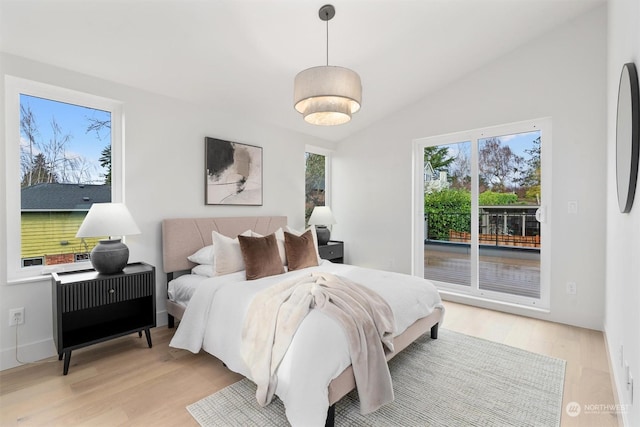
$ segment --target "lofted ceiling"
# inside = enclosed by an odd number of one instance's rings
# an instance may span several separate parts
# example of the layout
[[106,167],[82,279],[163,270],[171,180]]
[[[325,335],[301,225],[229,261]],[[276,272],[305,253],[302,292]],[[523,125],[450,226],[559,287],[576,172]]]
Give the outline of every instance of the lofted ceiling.
[[333,0],[337,15],[329,23],[329,64],[348,67],[360,73],[363,87],[363,107],[348,124],[332,127],[320,127],[307,124],[293,108],[293,79],[304,68],[326,64],[326,24],[318,18],[318,10],[325,2],[304,0],[0,0],[0,50],[9,53],[223,111],[331,141],[338,141],[423,98],[430,93],[573,18],[601,4],[605,0]]

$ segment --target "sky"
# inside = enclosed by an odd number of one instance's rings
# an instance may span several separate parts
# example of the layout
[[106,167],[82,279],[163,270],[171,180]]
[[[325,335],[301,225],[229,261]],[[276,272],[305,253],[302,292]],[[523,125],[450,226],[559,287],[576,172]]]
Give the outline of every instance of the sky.
[[[479,149],[482,149],[484,142],[488,139],[495,137],[500,141],[502,146],[508,146],[514,154],[521,157],[524,161],[523,167],[527,167],[527,161],[532,158],[532,153],[526,153],[535,147],[533,141],[540,136],[540,131],[527,132],[505,135],[488,136],[478,139]],[[471,141],[461,141],[461,142],[441,145],[448,147],[448,155],[455,158],[460,157],[467,160],[461,163],[455,162],[450,166],[449,173],[456,174],[454,173],[459,172],[470,174],[471,145]],[[508,179],[506,185],[512,185]],[[460,172],[460,167],[464,168]]]
[[498,136],[498,138],[502,143],[504,145],[508,145],[515,154],[527,159],[532,156],[523,150],[530,150],[533,146],[533,141],[540,136],[540,131],[534,131],[532,132],[528,132],[509,135]]
[[[99,159],[102,151],[110,142],[110,134],[109,129],[103,129],[98,137],[94,131],[87,133],[86,130],[89,124],[88,118],[93,118],[101,120],[110,120],[110,113],[94,109],[21,94],[20,98],[21,106],[28,106],[34,114],[38,132],[35,139],[37,144],[47,144],[53,137],[51,125],[52,117],[57,122],[63,135],[70,135],[71,137],[66,148],[67,155],[73,157],[80,156],[86,159],[91,165],[91,183],[100,184],[104,182],[103,176],[106,172],[100,165]],[[26,140],[25,135],[21,133],[21,143],[24,144]]]
[[[525,160],[530,158],[532,156],[524,150],[531,150],[534,146],[533,141],[540,136],[540,131],[534,131],[507,135],[494,136],[501,141],[502,145],[508,145],[511,149],[513,153],[524,158]],[[467,151],[467,156],[470,157],[470,151],[471,145],[469,141],[462,141],[459,143],[444,144],[449,147],[449,154],[454,157],[455,157],[460,150]],[[492,137],[487,137],[479,139],[480,144]]]
[[[532,156],[524,151],[529,150],[533,148],[533,141],[540,136],[540,131],[534,131],[532,132],[519,133],[515,134],[495,136],[502,142],[502,145],[508,145],[511,149],[513,153],[526,159],[530,158]],[[454,143],[452,144],[448,144],[450,148],[450,152],[455,155],[459,149],[463,149],[470,150],[470,143],[468,146],[465,144]],[[480,143],[491,137],[479,139]]]

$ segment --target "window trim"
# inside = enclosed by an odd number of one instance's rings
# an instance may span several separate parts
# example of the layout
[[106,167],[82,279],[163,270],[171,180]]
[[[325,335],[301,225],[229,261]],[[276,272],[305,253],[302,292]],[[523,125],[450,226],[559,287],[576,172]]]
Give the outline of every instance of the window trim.
[[21,267],[20,252],[21,239],[20,192],[20,173],[19,169],[20,149],[19,145],[10,142],[20,140],[20,94],[24,94],[111,112],[111,142],[112,170],[111,197],[113,202],[124,202],[124,122],[122,102],[74,90],[12,76],[5,75],[5,160],[6,222],[7,284],[21,283],[53,271],[70,271],[87,268],[89,263],[83,262],[50,266]]

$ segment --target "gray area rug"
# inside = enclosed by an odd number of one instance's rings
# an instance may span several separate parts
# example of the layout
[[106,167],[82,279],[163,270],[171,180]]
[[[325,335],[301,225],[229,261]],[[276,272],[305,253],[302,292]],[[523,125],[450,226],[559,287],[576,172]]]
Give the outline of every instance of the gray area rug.
[[[389,362],[394,387],[395,401],[368,415],[360,415],[357,393],[352,392],[336,404],[335,426],[559,426],[561,416],[565,361],[450,331],[441,328],[438,340],[431,340],[427,333]],[[287,425],[283,404],[277,398],[265,408],[260,408],[255,399],[255,384],[244,379],[186,408],[201,426],[280,426]]]

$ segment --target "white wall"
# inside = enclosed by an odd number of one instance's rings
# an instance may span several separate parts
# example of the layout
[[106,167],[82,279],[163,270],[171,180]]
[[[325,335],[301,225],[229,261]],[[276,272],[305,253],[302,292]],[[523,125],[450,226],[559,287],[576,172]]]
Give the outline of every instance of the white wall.
[[[123,101],[125,114],[125,201],[142,232],[127,239],[131,261],[145,261],[157,267],[157,324],[166,324],[165,306],[166,282],[162,272],[160,224],[162,219],[172,217],[287,215],[292,226],[301,228],[304,224],[304,144],[333,148],[333,144],[310,137],[255,123],[247,123],[240,117],[231,117],[219,111],[209,111],[183,102],[16,57],[3,54],[1,58],[2,86],[0,99],[4,99],[4,75],[11,75]],[[52,339],[50,281],[46,279],[29,283],[6,284],[6,214],[3,207],[0,215],[0,369],[16,366],[14,356],[15,328],[8,328],[8,309],[15,307],[25,307],[25,324],[19,328],[20,356],[22,360],[34,360],[56,354]],[[204,139],[205,135],[263,147],[263,207],[204,206]],[[0,175],[0,199],[5,200],[5,175],[3,166]],[[2,162],[4,166],[5,136],[2,131]],[[0,105],[4,129],[4,100]]]
[[[620,403],[631,403],[622,369],[617,361],[621,344],[636,380],[636,401],[623,412],[627,425],[640,425],[640,406],[637,398],[640,381],[640,313],[640,193],[631,214],[618,213],[615,186],[615,115],[618,80],[622,63],[633,61],[640,68],[640,6],[636,0],[613,0],[608,2],[608,35],[606,8],[598,9],[480,69],[418,103],[339,144],[334,160],[333,209],[338,221],[332,236],[346,240],[347,262],[409,273],[411,256],[411,173],[412,139],[545,116],[553,118],[553,201],[550,213],[553,233],[551,313],[537,317],[598,329],[604,324]],[[161,270],[159,221],[164,217],[232,215],[286,214],[294,226],[301,226],[304,195],[303,156],[305,144],[333,148],[325,142],[210,111],[172,99],[3,54],[0,60],[0,99],[4,99],[4,74],[8,74],[124,101],[126,118],[126,201],[143,234],[130,237],[131,259],[145,261],[158,266],[158,324],[164,324],[164,277]],[[264,146],[264,207],[204,207],[202,169],[204,135]],[[0,370],[13,366],[14,329],[6,326],[9,307],[26,307],[26,324],[19,329],[21,359],[34,360],[54,354],[51,332],[51,301],[49,280],[16,285],[6,285],[6,212],[0,208]],[[570,280],[578,282],[578,295],[570,299],[564,292],[564,283]],[[566,213],[567,200],[580,201],[579,216],[570,218]],[[4,166],[0,175],[0,200],[6,200]],[[4,103],[0,101],[0,110],[4,119]],[[2,154],[6,142],[1,132]]]
[[[635,426],[640,425],[640,237],[640,187],[636,191],[635,200],[630,214],[620,214],[617,202],[615,162],[617,94],[621,70],[624,63],[633,62],[640,70],[640,2],[632,0],[613,0],[608,2],[608,49],[607,106],[607,190],[606,287],[605,332],[608,344],[619,401],[624,405],[622,412],[626,425]],[[630,391],[626,386],[626,376],[623,367],[620,363],[620,349],[623,345],[624,358],[630,366],[635,385],[635,399],[632,407]]]
[[[606,7],[602,6],[531,42],[477,70],[470,70],[466,77],[428,96],[420,102],[340,143],[334,157],[333,209],[338,223],[334,228],[334,237],[345,240],[346,262],[411,273],[412,141],[419,138],[549,116],[553,119],[552,170],[552,199],[548,213],[553,239],[551,250],[551,311],[533,316],[596,329],[602,329],[605,269],[605,202],[606,77]],[[579,215],[567,216],[568,200],[579,200]],[[567,280],[578,284],[578,294],[571,297],[564,292]],[[519,309],[504,308],[514,312],[532,314]]]

